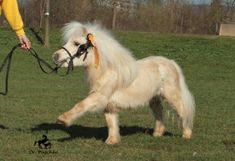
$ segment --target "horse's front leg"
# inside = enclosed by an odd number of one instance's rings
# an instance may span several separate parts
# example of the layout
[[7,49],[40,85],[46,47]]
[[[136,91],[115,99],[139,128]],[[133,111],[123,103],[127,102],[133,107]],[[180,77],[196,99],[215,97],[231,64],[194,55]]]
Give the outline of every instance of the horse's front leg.
[[70,126],[73,122],[75,120],[87,112],[92,111],[96,111],[104,108],[107,104],[107,97],[99,93],[95,92],[91,94],[86,98],[80,102],[75,105],[72,109],[64,113],[57,118],[57,123],[58,123],[62,124],[66,126]]
[[108,130],[108,137],[105,142],[107,144],[111,144],[109,145],[115,144],[119,142],[120,142],[121,139],[120,138],[119,130],[118,119],[118,114],[116,113],[105,112],[105,116],[107,124]]

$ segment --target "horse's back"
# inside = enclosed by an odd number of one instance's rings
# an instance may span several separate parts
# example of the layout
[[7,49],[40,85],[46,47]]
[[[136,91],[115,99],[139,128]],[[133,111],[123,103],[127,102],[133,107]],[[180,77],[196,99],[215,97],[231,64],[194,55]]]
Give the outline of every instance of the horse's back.
[[156,67],[157,64],[157,67],[164,66],[166,66],[172,64],[172,62],[176,62],[175,61],[162,56],[148,56],[150,57],[146,57],[138,60],[137,61],[140,66],[147,64],[151,65],[151,64],[153,65],[154,63]]
[[127,108],[139,106],[147,105],[152,98],[161,94],[161,88],[163,87],[164,81],[172,81],[172,80],[177,78],[177,72],[174,66],[174,63],[172,63],[172,60],[159,56],[151,56],[141,59],[137,60],[138,68],[138,73],[136,77],[132,83],[126,88],[119,89],[115,91],[110,99],[110,102],[116,106],[120,107],[121,108]]
[[138,70],[136,78],[133,81],[128,87],[119,89],[114,92],[110,100],[112,103],[121,108],[128,108],[132,107],[141,106],[148,104],[150,99],[154,96],[159,94],[159,90],[161,82],[160,74],[159,69],[159,65],[150,57],[142,59],[141,59],[137,61],[138,66]]
[[178,77],[178,73],[176,65],[178,64],[175,61],[162,56],[150,56],[139,60],[138,59],[139,66],[146,66],[146,65],[150,67],[150,66],[157,69],[158,71],[158,77],[160,77],[163,82],[163,80],[165,81],[175,79]]

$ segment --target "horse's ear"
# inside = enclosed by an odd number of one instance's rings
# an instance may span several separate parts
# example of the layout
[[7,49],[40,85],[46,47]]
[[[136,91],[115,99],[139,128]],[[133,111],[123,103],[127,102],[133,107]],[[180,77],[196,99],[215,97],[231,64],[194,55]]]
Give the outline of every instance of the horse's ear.
[[95,41],[95,36],[94,38],[93,34],[89,33],[87,35],[87,40],[94,46],[96,46]]

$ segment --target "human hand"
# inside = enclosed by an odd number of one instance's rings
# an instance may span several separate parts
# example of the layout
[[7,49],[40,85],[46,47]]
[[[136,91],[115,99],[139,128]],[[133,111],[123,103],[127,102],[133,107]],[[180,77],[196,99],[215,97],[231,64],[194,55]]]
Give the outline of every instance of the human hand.
[[29,40],[26,35],[23,35],[18,37],[19,39],[20,45],[21,43],[21,48],[27,50],[31,48],[31,44]]

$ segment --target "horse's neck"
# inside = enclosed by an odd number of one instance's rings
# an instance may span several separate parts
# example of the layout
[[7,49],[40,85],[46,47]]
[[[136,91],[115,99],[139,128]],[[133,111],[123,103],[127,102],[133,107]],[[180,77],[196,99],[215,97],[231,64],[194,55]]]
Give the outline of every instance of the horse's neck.
[[95,88],[96,85],[97,87],[97,80],[99,80],[99,79],[102,75],[102,71],[100,67],[97,68],[93,67],[89,67],[91,66],[87,67],[86,66],[86,71],[88,80],[90,87],[90,88],[92,91],[94,87]]

